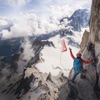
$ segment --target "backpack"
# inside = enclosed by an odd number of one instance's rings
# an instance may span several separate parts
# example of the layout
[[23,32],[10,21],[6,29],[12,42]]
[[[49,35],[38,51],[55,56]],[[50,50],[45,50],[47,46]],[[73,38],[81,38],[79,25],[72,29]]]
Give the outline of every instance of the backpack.
[[75,58],[74,60],[73,67],[74,65],[74,70],[79,73],[82,71],[83,67],[82,59],[80,58]]

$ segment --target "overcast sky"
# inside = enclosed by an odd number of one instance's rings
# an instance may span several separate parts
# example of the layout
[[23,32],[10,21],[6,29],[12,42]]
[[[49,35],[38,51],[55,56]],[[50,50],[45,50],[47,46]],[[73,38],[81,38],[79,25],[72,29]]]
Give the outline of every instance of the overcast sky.
[[48,15],[47,16],[51,14],[50,11],[60,9],[65,9],[63,8],[67,9],[71,8],[72,9],[87,8],[91,9],[90,8],[92,0],[0,0],[0,16],[15,16],[19,15],[19,14],[24,12],[24,13],[28,12],[32,12],[37,14],[39,16],[40,14],[40,16],[42,15],[44,16]]

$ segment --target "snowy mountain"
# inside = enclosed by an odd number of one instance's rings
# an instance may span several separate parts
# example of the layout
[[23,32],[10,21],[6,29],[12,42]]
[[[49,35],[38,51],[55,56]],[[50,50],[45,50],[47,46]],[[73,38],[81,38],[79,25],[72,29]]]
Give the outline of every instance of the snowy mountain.
[[73,13],[71,17],[67,18],[69,17],[66,17],[60,20],[60,22],[62,22],[67,19],[69,22],[69,23],[70,24],[66,25],[67,28],[67,26],[72,26],[72,30],[80,32],[82,29],[83,28],[85,28],[89,26],[90,12],[89,10],[85,9],[79,9],[77,10]]

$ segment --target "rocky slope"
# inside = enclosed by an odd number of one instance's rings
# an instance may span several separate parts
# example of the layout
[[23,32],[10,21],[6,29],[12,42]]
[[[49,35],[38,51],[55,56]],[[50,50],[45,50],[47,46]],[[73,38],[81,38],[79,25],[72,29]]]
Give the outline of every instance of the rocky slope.
[[[100,100],[100,25],[99,25],[100,20],[99,16],[100,18],[100,0],[93,0],[92,3],[91,15],[90,24],[90,32],[86,32],[86,30],[83,36],[82,41],[80,45],[82,54],[83,54],[83,59],[88,60],[93,59],[93,62],[92,63],[88,65],[84,65],[84,67],[86,70],[86,78],[84,79],[80,79],[80,77],[78,76],[75,81],[76,82],[75,84],[69,83],[70,85],[70,90],[69,95],[66,92],[65,98],[63,96],[64,91],[65,91],[64,88],[66,87],[66,83],[62,88],[63,91],[61,92],[60,96],[60,100],[62,100],[61,98],[63,97],[63,99],[64,100]],[[66,97],[67,94],[68,96]]]
[[40,49],[43,49],[44,45],[50,45],[54,46],[52,42],[46,41],[41,42],[37,40],[35,40],[32,45],[35,50],[35,52],[33,52],[33,57],[32,54],[29,58],[31,59],[26,59],[25,54],[24,56],[25,51],[26,50],[22,48],[21,47],[19,52],[8,57],[1,57],[0,64],[1,68],[0,66],[0,98],[3,100],[21,100],[19,99],[26,100],[33,100],[31,99],[38,100],[42,100],[40,99],[49,100],[53,100],[58,98],[59,90],[62,84],[66,81],[66,76],[65,78],[61,72],[57,77],[50,76],[52,75],[50,74],[44,74],[39,71],[35,66],[36,63],[40,61],[40,62],[44,60],[39,59],[39,55]]

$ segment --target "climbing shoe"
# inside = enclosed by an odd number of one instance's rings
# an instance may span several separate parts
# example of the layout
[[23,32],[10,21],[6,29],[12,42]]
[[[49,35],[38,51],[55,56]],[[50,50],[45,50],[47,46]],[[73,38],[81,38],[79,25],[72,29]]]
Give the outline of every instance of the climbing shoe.
[[80,77],[81,79],[85,79],[87,77],[83,74],[81,74]]

